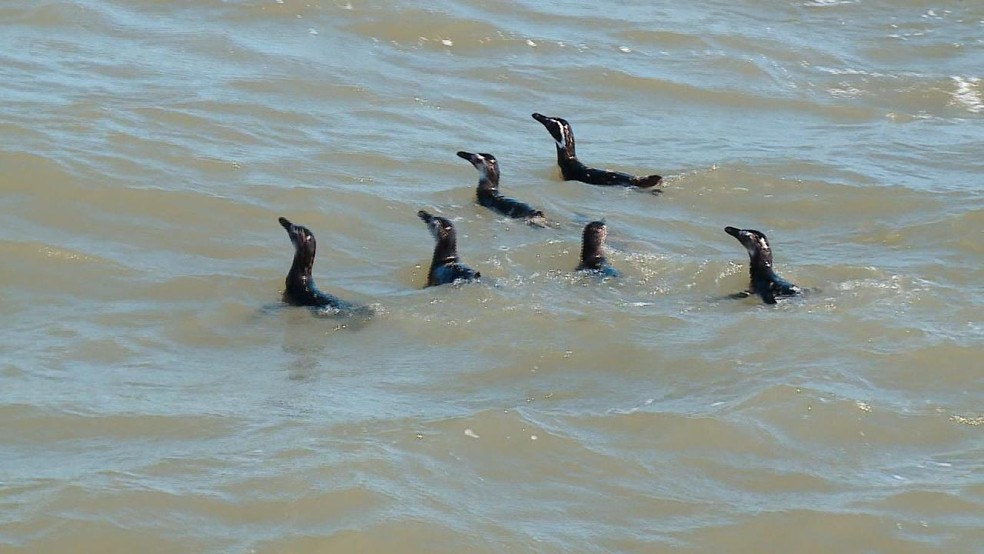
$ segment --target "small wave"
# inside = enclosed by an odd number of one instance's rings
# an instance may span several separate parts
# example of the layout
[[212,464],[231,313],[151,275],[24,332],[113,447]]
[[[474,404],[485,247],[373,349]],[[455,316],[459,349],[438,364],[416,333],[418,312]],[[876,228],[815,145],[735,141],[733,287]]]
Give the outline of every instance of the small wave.
[[980,113],[984,112],[984,100],[981,93],[981,79],[974,77],[967,78],[959,76],[951,76],[957,89],[952,94],[953,99],[951,104],[963,106],[971,113]]
[[857,3],[857,0],[809,0],[811,1],[804,2],[803,5],[809,7],[826,7],[838,5],[848,4],[852,4]]

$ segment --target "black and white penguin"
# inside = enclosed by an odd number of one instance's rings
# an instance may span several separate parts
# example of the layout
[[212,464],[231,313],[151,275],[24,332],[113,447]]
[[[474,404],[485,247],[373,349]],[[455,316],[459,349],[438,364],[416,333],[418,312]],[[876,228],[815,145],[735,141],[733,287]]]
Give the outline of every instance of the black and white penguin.
[[735,296],[740,297],[746,297],[753,294],[758,294],[766,304],[777,304],[776,298],[794,296],[802,294],[802,289],[778,276],[773,269],[773,258],[772,251],[766,236],[759,231],[750,229],[740,229],[728,226],[724,229],[726,233],[734,237],[747,249],[750,260],[750,281],[748,290]]
[[456,246],[456,232],[451,221],[445,218],[433,215],[421,209],[418,213],[418,217],[426,223],[436,241],[434,252],[428,275],[427,287],[451,283],[460,280],[469,281],[481,278],[480,272],[475,271],[459,262]]
[[635,176],[620,172],[588,167],[578,160],[575,151],[575,140],[571,127],[565,119],[545,116],[534,112],[531,117],[545,126],[555,141],[558,164],[562,172],[564,180],[574,180],[596,185],[607,186],[618,186],[647,188],[655,186],[661,183],[662,177],[658,175],[640,176]]
[[604,277],[618,277],[620,273],[609,264],[604,254],[605,243],[607,235],[607,226],[604,221],[592,221],[586,225],[583,231],[582,244],[580,263],[577,267],[577,271],[584,271],[594,273]]
[[497,160],[493,155],[486,153],[473,153],[458,151],[457,156],[470,162],[479,171],[479,180],[477,188],[477,200],[480,205],[487,207],[507,217],[526,220],[528,224],[541,227],[546,227],[546,219],[542,211],[535,209],[530,205],[514,199],[503,196],[499,191],[500,172]]
[[306,227],[294,224],[284,217],[280,217],[279,222],[287,232],[295,250],[293,261],[285,280],[286,287],[283,293],[283,301],[289,305],[317,308],[321,311],[336,313],[358,313],[371,316],[371,308],[356,305],[342,300],[332,295],[319,290],[315,285],[312,275],[313,264],[316,256],[316,240],[312,232]]

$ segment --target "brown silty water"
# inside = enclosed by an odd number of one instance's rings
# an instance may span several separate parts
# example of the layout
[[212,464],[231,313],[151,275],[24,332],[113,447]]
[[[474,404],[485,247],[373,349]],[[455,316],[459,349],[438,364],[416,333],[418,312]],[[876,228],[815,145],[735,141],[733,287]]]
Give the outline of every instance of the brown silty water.
[[[0,390],[0,552],[831,552],[976,552],[984,544],[982,446],[982,163],[981,7],[974,3],[735,2],[698,6],[545,4],[284,2],[203,3],[97,1],[10,3],[0,6],[0,126]],[[322,290],[377,309],[372,321],[360,326],[280,304],[280,290],[293,253],[278,216],[310,227],[319,242],[313,277]],[[636,174],[664,174],[664,194],[560,181],[552,140],[531,112],[568,118],[583,162]],[[726,297],[747,287],[748,255],[723,227],[759,228],[770,237],[777,272],[809,293],[774,306]],[[502,168],[501,192],[541,208],[556,225],[537,230],[475,204],[476,173],[455,151],[492,152]],[[434,241],[415,215],[422,208],[454,221],[461,260],[483,273],[480,284],[423,289]],[[608,259],[623,276],[606,280],[575,273],[582,226],[603,217],[608,225]]]

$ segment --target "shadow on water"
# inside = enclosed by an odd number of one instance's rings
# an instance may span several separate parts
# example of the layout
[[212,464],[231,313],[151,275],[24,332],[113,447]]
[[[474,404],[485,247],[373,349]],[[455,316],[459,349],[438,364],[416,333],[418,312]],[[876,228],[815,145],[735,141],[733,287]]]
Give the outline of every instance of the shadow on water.
[[331,342],[328,337],[339,332],[355,332],[363,329],[377,316],[378,310],[375,306],[356,306],[342,310],[336,309],[297,307],[281,303],[263,305],[257,312],[257,317],[280,315],[285,327],[282,349],[292,357],[285,367],[290,380],[310,380],[316,375],[325,355],[325,351]]

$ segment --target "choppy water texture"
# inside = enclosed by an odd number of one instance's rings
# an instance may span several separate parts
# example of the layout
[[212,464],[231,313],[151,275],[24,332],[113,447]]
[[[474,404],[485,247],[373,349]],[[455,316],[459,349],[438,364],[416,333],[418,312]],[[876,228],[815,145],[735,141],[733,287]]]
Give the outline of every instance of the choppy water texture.
[[[603,553],[616,552],[982,552],[984,541],[984,194],[984,2],[847,1],[575,2],[206,1],[36,0],[0,2],[0,546],[2,552],[470,552]],[[321,243],[314,274],[323,290],[378,309],[369,325],[352,325],[277,305],[292,250],[279,215],[312,228]],[[530,112],[569,118],[584,162],[631,172],[667,175],[665,195],[560,182],[551,139]],[[779,273],[812,293],[774,307],[724,297],[746,287],[747,256],[723,226],[757,228],[770,235]],[[559,226],[537,230],[503,219],[473,203],[477,174],[456,150],[491,152],[501,161],[503,192],[542,208]],[[454,219],[463,260],[484,274],[480,285],[422,290],[433,241],[415,214],[421,208]],[[610,260],[624,278],[606,282],[573,274],[583,223],[604,216],[609,224]]]

